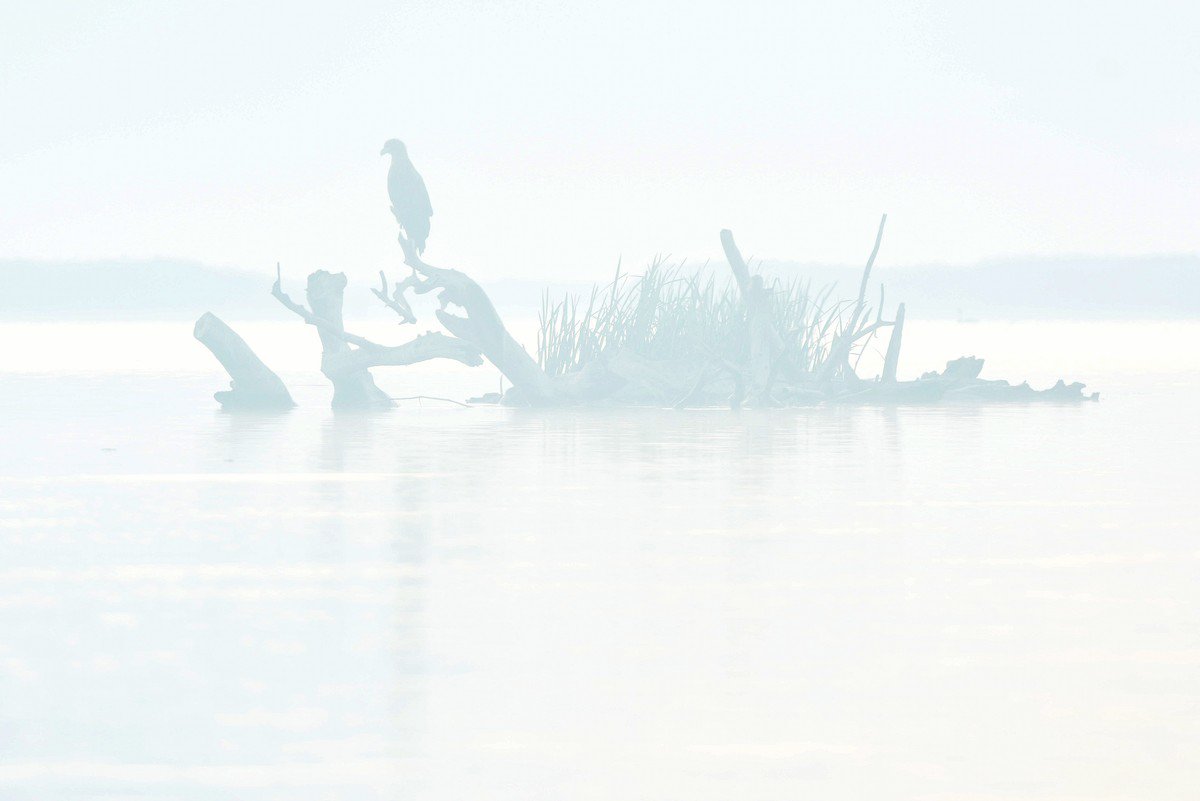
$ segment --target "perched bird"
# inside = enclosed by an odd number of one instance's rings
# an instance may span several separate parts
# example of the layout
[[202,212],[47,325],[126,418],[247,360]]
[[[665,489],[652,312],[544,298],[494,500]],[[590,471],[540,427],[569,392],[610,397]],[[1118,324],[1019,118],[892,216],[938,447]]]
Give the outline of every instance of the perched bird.
[[394,216],[408,239],[416,248],[419,253],[423,253],[430,229],[430,221],[433,211],[424,181],[409,159],[404,143],[396,139],[390,139],[384,145],[379,155],[391,154],[392,160],[388,175],[388,190]]

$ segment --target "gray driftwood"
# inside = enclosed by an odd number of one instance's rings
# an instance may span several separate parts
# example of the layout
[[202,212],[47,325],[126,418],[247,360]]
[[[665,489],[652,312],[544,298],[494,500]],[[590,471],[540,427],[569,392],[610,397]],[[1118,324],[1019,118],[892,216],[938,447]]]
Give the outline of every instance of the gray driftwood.
[[241,336],[210,312],[206,312],[196,321],[193,332],[194,337],[208,348],[222,365],[231,378],[230,389],[216,392],[213,397],[225,408],[274,410],[293,408],[295,404],[283,381],[263,363]]
[[[927,373],[912,382],[897,380],[905,316],[905,305],[899,304],[894,320],[883,319],[883,291],[877,308],[869,308],[866,295],[871,271],[879,252],[886,219],[883,215],[856,297],[826,321],[832,340],[822,362],[800,354],[794,332],[780,331],[771,287],[750,271],[729,230],[721,231],[720,240],[741,298],[745,349],[731,348],[740,356],[720,355],[708,349],[668,361],[652,359],[632,348],[613,348],[564,375],[549,375],[511,335],[486,292],[464,272],[429,265],[402,232],[398,238],[412,274],[390,287],[385,273],[373,293],[407,325],[417,319],[404,295],[438,292],[437,319],[452,336],[430,332],[404,344],[386,347],[346,331],[341,312],[346,276],[319,270],[308,276],[305,307],[284,293],[278,269],[271,295],[318,332],[322,346],[321,369],[334,386],[334,408],[377,408],[393,406],[393,400],[375,384],[370,369],[446,357],[473,366],[487,358],[512,384],[500,401],[513,405],[550,406],[596,403],[688,406],[725,405],[729,407],[858,403],[889,404],[946,401],[1073,401],[1098,399],[1098,394],[1084,395],[1082,384],[1059,382],[1048,391],[980,378],[983,362],[971,356],[949,362],[944,371]],[[233,376],[233,390],[216,396],[225,405],[273,402],[281,406],[292,404],[285,387],[230,329],[208,314],[197,323],[197,337],[212,349]],[[888,326],[892,328],[880,378],[864,381],[855,368],[871,338]]]

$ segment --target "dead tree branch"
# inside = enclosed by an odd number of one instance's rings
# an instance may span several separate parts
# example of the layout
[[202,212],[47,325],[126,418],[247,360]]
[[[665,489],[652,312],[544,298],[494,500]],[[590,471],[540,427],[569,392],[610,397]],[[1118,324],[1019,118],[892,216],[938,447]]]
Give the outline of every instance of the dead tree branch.
[[901,302],[897,309],[893,330],[889,342],[884,361],[884,365],[881,380],[886,383],[895,383],[897,379],[897,370],[902,338],[905,315],[905,305]]
[[380,271],[381,288],[371,290],[385,305],[394,310],[401,319],[401,324],[416,323],[416,316],[404,297],[405,290],[410,287],[418,287],[421,283],[414,274],[396,284],[393,293],[389,295],[389,288],[385,271]]
[[[404,251],[405,263],[425,278],[413,286],[419,294],[439,290],[440,307],[436,313],[438,320],[453,335],[474,345],[511,383],[523,402],[533,405],[552,405],[573,400],[564,390],[565,386],[551,379],[509,333],[489,297],[475,281],[460,271],[435,267],[424,262],[411,244],[401,236],[400,243]],[[466,316],[451,313],[447,308],[452,305],[462,308]]]
[[322,270],[309,274],[306,291],[308,309],[294,301],[282,290],[280,273],[277,266],[277,277],[271,293],[280,303],[317,329],[322,345],[322,372],[334,386],[333,407],[338,408],[377,408],[395,405],[389,396],[377,387],[369,371],[371,367],[407,365],[436,358],[448,358],[473,366],[482,363],[478,350],[467,342],[438,333],[430,333],[398,346],[384,346],[345,331],[342,316],[344,288],[347,282],[344,274],[332,274]]

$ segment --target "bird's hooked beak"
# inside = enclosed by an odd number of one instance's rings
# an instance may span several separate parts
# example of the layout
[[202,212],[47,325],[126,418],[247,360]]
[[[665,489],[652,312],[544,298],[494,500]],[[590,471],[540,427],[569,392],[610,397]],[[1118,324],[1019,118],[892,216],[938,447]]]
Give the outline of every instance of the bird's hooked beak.
[[386,155],[389,151],[387,147],[385,145],[385,147],[381,149],[380,154],[381,156]]

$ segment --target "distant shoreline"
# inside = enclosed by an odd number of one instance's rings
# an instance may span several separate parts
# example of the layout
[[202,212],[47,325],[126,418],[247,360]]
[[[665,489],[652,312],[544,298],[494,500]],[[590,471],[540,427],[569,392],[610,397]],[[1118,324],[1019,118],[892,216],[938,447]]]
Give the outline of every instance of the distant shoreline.
[[[1115,319],[1179,320],[1200,318],[1200,256],[1176,256],[1113,258],[1006,259],[964,267],[880,267],[875,274],[885,287],[885,308],[904,301],[913,317],[944,320]],[[0,261],[0,321],[34,321],[191,320],[204,311],[241,319],[284,319],[286,314],[269,295],[269,276],[179,260],[76,262],[9,261]],[[502,313],[536,315],[544,295],[586,294],[592,285],[585,281],[546,283],[519,278],[482,282]],[[813,287],[837,283],[834,294],[851,295],[861,268],[813,265],[771,260],[759,267],[768,278],[811,281]],[[366,286],[352,281],[346,295],[347,317],[373,316],[379,305]],[[301,287],[302,275],[293,279]]]

